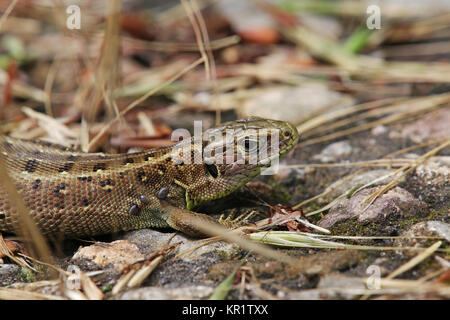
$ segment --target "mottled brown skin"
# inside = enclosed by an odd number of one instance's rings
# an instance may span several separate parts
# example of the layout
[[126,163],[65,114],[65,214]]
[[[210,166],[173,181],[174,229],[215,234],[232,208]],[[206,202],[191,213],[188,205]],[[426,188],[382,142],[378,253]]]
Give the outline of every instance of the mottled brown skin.
[[[229,194],[256,176],[266,164],[249,165],[203,164],[188,164],[171,159],[173,146],[164,147],[131,154],[120,154],[112,155],[79,153],[63,147],[39,141],[28,141],[0,136],[0,151],[5,160],[7,170],[30,211],[31,216],[45,235],[63,234],[68,237],[87,236],[148,227],[170,227],[192,235],[199,235],[200,231],[195,226],[194,220],[216,221],[208,216],[190,211],[193,207],[203,202],[219,198]],[[218,132],[228,129],[236,129],[235,142],[245,138],[248,129],[262,128],[276,130],[280,133],[279,155],[285,155],[298,141],[297,129],[288,123],[262,119],[247,119],[223,124],[214,131]],[[6,192],[0,181],[0,231],[10,232],[14,233],[18,225],[16,208],[8,201]],[[199,146],[192,140],[181,149],[193,158]],[[208,144],[204,141],[203,148]]]

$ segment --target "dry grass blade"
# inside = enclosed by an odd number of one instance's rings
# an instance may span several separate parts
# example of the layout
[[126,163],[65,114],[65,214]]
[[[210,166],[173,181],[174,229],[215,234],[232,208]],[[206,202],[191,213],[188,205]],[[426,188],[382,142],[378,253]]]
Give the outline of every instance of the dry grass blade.
[[90,97],[87,101],[85,111],[85,117],[88,122],[94,121],[99,110],[100,102],[103,96],[105,102],[106,110],[109,115],[115,114],[112,102],[113,100],[113,93],[118,81],[118,67],[120,47],[120,23],[121,1],[117,0],[112,0],[107,2],[108,16],[107,14],[104,36],[104,40],[101,54],[95,74],[95,80],[93,83],[93,90]]
[[[365,169],[360,169],[349,175],[343,178],[340,183],[336,184],[331,188],[315,196],[305,200],[292,207],[296,210],[305,205],[322,197],[327,194],[331,192],[349,180],[367,170]],[[437,140],[433,141],[422,143],[393,152],[387,155],[382,158],[383,160],[399,154],[400,154],[416,149],[443,142],[444,140]],[[333,202],[322,208],[306,214],[306,216],[314,215],[315,214],[326,210],[340,198],[344,197],[344,194],[349,194],[346,192],[337,198]]]
[[0,287],[0,300],[63,300],[65,299],[59,296],[39,293],[21,290],[20,289],[4,288]]
[[297,130],[302,133],[302,135],[306,134],[308,136],[315,133],[326,124],[326,128],[328,131],[329,126],[337,122],[336,120],[343,117],[348,116],[357,112],[371,110],[375,108],[379,108],[389,103],[394,102],[399,100],[401,98],[386,98],[388,99],[383,99],[344,108],[322,114],[315,117],[298,126],[297,125]]
[[4,13],[0,19],[0,30],[2,29],[3,25],[10,14],[14,8],[18,1],[19,0],[13,0],[8,6]]
[[385,278],[390,279],[391,279],[411,269],[420,263],[427,258],[432,254],[442,245],[442,241],[438,241],[428,248],[406,263],[395,270]]
[[166,86],[170,85],[173,82],[203,62],[203,56],[190,65],[179,72],[166,81],[161,84],[153,89],[143,96],[137,99],[129,105],[123,110],[112,120],[102,128],[98,134],[91,140],[86,151],[90,152],[97,144],[99,141],[106,133],[115,122],[116,122],[124,115],[151,96]]
[[387,168],[403,166],[410,163],[414,161],[410,159],[374,159],[376,160],[371,160],[355,162],[335,163],[319,163],[305,164],[301,164],[285,165],[280,168],[321,168],[342,167],[360,167],[358,166],[367,167],[387,167]]
[[103,293],[96,285],[89,276],[87,276],[84,272],[80,271],[79,276],[81,281],[81,285],[86,296],[89,300],[102,300],[103,298]]
[[365,123],[361,125],[338,131],[317,138],[309,139],[299,143],[297,146],[298,147],[314,144],[334,139],[359,132],[384,124],[391,124],[396,122],[403,121],[409,117],[416,116],[433,110],[449,102],[450,102],[450,93],[438,95],[418,98],[408,100],[395,105],[395,108],[390,109],[397,112],[388,115],[380,119]]
[[43,113],[37,112],[27,107],[22,107],[22,112],[26,114],[29,118],[37,120],[40,127],[47,132],[47,135],[52,138],[52,140],[58,143],[63,145],[67,145],[67,138],[75,139],[78,135],[74,132],[63,123],[59,120],[47,115]]
[[155,258],[147,265],[145,265],[140,269],[135,272],[128,282],[127,286],[130,288],[136,287],[142,284],[156,267],[157,267],[163,258],[165,256],[161,255]]
[[[181,52],[185,51],[190,52],[195,52],[199,51],[199,47],[197,43],[184,43],[170,42],[148,41],[123,36],[122,40],[131,44],[135,47],[142,49],[150,50],[154,51],[171,52]],[[240,37],[236,35],[233,35],[219,39],[210,42],[210,46],[211,50],[217,50],[234,45],[240,42]]]
[[[423,261],[431,255],[442,245],[442,241],[438,241],[431,246],[420,253],[412,259],[395,270],[386,277],[386,279],[392,279],[405,272],[411,269]],[[365,300],[369,297],[369,295],[365,295],[360,299]]]
[[0,234],[0,257],[4,257],[5,256],[9,258],[16,263],[22,267],[27,269],[31,269],[35,271],[35,270],[30,267],[25,261],[19,258],[17,258],[6,244],[1,233]]
[[180,0],[187,14],[195,33],[197,43],[201,54],[204,59],[205,63],[205,72],[207,81],[212,81],[213,91],[214,91],[212,104],[216,106],[216,124],[220,124],[220,105],[219,101],[216,97],[217,90],[216,75],[216,71],[213,53],[212,52],[211,45],[206,26],[205,22],[202,16],[199,8],[195,0],[189,0],[190,5],[184,0]]
[[413,62],[387,62],[373,57],[353,54],[349,52],[341,45],[337,42],[327,38],[303,26],[297,26],[294,28],[282,28],[281,31],[287,38],[305,48],[314,55],[330,62],[349,72],[351,74],[362,78],[388,81],[429,82],[450,82],[450,65],[446,64]]
[[375,192],[363,199],[363,203],[369,201],[368,205],[362,210],[364,211],[375,201],[377,197],[389,190],[398,184],[400,178],[404,176],[416,168],[423,163],[429,158],[448,146],[450,146],[450,139],[420,157],[409,164],[402,167],[393,172],[392,175],[396,177],[390,182]]
[[2,182],[2,187],[6,192],[11,206],[16,207],[18,225],[16,227],[17,233],[19,234],[31,256],[50,264],[52,263],[53,259],[50,248],[49,248],[45,239],[29,214],[29,212],[22,198],[16,189],[15,184],[9,176],[5,166],[5,161],[3,155],[0,155],[0,179]]
[[388,250],[402,250],[423,251],[427,251],[428,249],[413,247],[399,247],[377,246],[354,245],[325,240],[326,239],[341,239],[360,240],[393,238],[391,237],[362,237],[340,236],[331,236],[300,232],[280,231],[264,231],[247,234],[247,237],[251,240],[266,244],[285,247],[335,249],[373,250],[381,251]]

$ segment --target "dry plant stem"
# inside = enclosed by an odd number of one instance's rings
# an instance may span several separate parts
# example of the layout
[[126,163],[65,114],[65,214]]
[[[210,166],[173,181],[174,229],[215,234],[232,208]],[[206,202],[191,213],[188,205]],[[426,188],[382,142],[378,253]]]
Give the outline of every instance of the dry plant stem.
[[189,0],[189,5],[186,0],[181,0],[192,26],[195,34],[197,43],[201,54],[204,59],[205,63],[205,67],[206,81],[212,81],[213,95],[212,104],[216,106],[216,125],[220,124],[220,105],[217,105],[219,100],[216,98],[217,88],[216,75],[216,71],[213,53],[212,52],[211,45],[206,26],[205,22],[202,16],[196,1],[194,0]]
[[[406,263],[401,266],[388,275],[385,279],[392,279],[405,272],[413,268],[420,263],[430,256],[442,245],[442,241],[437,241],[437,242],[410,260]],[[362,297],[361,296],[361,300],[366,300],[369,296],[370,295],[366,295]],[[420,286],[420,281],[419,284]]]
[[369,201],[368,205],[362,210],[364,211],[375,201],[378,196],[384,193],[398,184],[399,179],[407,174],[416,168],[430,157],[434,155],[443,149],[450,145],[450,139],[420,157],[411,163],[400,168],[391,174],[398,176],[393,180],[384,186],[380,189],[363,199],[362,203]]
[[[325,191],[315,196],[305,200],[299,203],[292,208],[296,210],[304,205],[313,201],[327,194],[343,184],[347,181],[356,176],[366,171],[369,168],[362,168],[347,176],[343,178],[343,180],[333,188],[327,191]],[[396,151],[386,155],[381,159],[386,159],[390,157],[416,149],[445,141],[444,139],[436,140],[419,144]],[[323,211],[331,205],[331,202],[329,205],[313,212],[307,213],[306,216],[309,216]],[[346,195],[348,191],[344,193]]]
[[9,176],[6,169],[3,155],[0,155],[0,178],[3,187],[7,193],[9,201],[16,209],[16,215],[15,219],[19,223],[16,227],[19,234],[31,256],[43,261],[48,264],[52,264],[53,258],[50,249],[40,231],[32,219],[26,206],[22,198],[18,193],[12,180]]
[[0,255],[1,257],[6,256],[13,261],[22,267],[26,269],[30,268],[23,260],[16,257],[14,255],[6,244],[1,233],[0,234]]
[[14,8],[18,1],[19,0],[13,0],[8,6],[4,13],[0,19],[0,30],[1,30],[4,23]]
[[[113,101],[113,93],[118,81],[118,72],[120,48],[120,21],[121,2],[118,0],[112,0],[107,2],[107,8],[108,12],[106,20],[106,25],[105,29],[103,46],[97,68],[95,71],[95,77],[94,88],[92,98],[86,108],[86,118],[89,122],[94,120],[98,111],[102,97],[105,97],[105,101],[109,102]],[[111,103],[106,103],[106,110],[111,116],[114,112]]]
[[343,163],[328,163],[330,164],[324,163],[308,164],[286,165],[280,168],[320,168],[341,167],[356,167],[360,166],[365,167],[371,167],[378,166],[390,168],[393,167],[403,166],[410,163],[415,160],[409,159],[374,159],[376,160],[371,160],[355,162]]
[[53,117],[53,113],[51,105],[51,93],[54,81],[61,62],[59,55],[57,54],[54,59],[51,65],[46,77],[44,86],[44,90],[46,94],[45,107],[46,112],[48,116]]
[[298,263],[297,259],[290,257],[290,256],[274,250],[270,248],[253,242],[240,236],[243,229],[228,230],[220,225],[214,223],[210,223],[204,220],[198,219],[198,223],[195,223],[196,227],[203,233],[210,236],[219,236],[225,240],[238,245],[243,249],[250,250],[254,252],[281,262],[292,264]]
[[102,138],[114,123],[120,119],[124,115],[151,96],[166,86],[170,84],[203,62],[203,56],[193,63],[169,79],[153,89],[143,96],[137,99],[129,105],[123,110],[112,120],[102,128],[98,134],[92,139],[88,146],[87,151],[89,152],[93,150],[97,145],[98,141]]
[[[379,108],[387,104],[403,100],[406,98],[387,98],[385,99],[377,100],[341,109],[340,109],[322,114],[315,117],[296,127],[303,135],[309,136],[313,134],[320,134],[321,131],[329,130],[330,126],[335,127],[336,119],[352,114],[357,112],[362,111],[370,110],[375,108]],[[324,128],[321,126],[326,123],[331,123]]]
[[[352,134],[372,128],[382,124],[388,124],[404,120],[407,116],[411,116],[423,113],[429,111],[433,110],[439,106],[450,101],[450,94],[443,94],[439,95],[430,97],[415,99],[412,101],[410,101],[412,107],[408,109],[395,114],[389,115],[380,119],[357,126],[352,128],[346,129],[323,136],[316,138],[307,140],[300,143],[296,146],[299,147],[314,144],[334,139],[340,137]],[[415,105],[412,103],[414,102],[418,103]]]
[[7,288],[0,287],[0,300],[65,300],[62,297],[54,295],[45,294],[17,289]]
[[[185,43],[149,41],[127,37],[123,35],[122,40],[128,42],[135,47],[153,51],[172,52],[178,52],[182,51],[193,52],[199,52],[199,47],[197,43]],[[211,46],[211,50],[217,50],[237,44],[240,40],[240,36],[235,35],[224,37],[224,38],[211,41],[210,48]]]
[[181,0],[181,2],[185,10],[188,17],[193,28],[196,39],[199,49],[201,56],[203,59],[205,67],[206,78],[208,82],[210,79],[210,64],[208,55],[206,53],[205,46],[202,38],[202,34],[200,30],[199,24],[195,17],[193,13],[193,9],[191,5],[192,3],[191,1],[187,2],[189,0]]

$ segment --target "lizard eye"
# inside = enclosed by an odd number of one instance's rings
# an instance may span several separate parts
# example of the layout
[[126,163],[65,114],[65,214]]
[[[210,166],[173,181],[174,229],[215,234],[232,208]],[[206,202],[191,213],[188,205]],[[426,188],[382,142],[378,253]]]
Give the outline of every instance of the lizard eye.
[[257,141],[246,137],[244,141],[243,146],[246,152],[250,153],[255,151],[256,149],[257,151],[258,144],[257,146]]
[[285,138],[289,138],[291,136],[291,132],[289,130],[285,130],[283,133],[283,135]]
[[219,173],[218,172],[218,171],[217,167],[213,164],[206,164],[205,162],[205,167],[207,172],[214,178],[217,178]]

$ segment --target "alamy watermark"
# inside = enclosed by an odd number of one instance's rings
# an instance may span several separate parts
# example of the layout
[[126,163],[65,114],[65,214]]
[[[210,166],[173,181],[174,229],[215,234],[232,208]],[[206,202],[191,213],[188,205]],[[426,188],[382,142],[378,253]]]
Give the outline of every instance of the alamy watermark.
[[66,27],[71,30],[77,29],[77,30],[81,29],[81,10],[79,6],[77,5],[69,5],[66,9],[66,14],[67,12],[68,16],[66,20]]
[[258,129],[249,129],[243,130],[239,128],[210,129],[203,132],[201,121],[194,121],[194,134],[193,138],[187,129],[177,129],[172,132],[171,141],[179,142],[172,147],[171,158],[174,163],[193,164],[237,165],[256,166],[264,167],[261,171],[261,175],[270,175],[277,172],[279,164],[280,140],[279,130],[262,128]]
[[379,266],[375,265],[370,265],[366,270],[366,274],[370,275],[369,276],[366,280],[366,285],[368,289],[373,290],[379,290],[381,287],[381,270]]
[[367,8],[366,12],[368,16],[366,20],[366,25],[369,30],[380,29],[381,29],[381,10],[379,6],[377,5],[369,5]]

